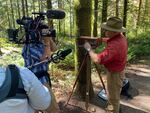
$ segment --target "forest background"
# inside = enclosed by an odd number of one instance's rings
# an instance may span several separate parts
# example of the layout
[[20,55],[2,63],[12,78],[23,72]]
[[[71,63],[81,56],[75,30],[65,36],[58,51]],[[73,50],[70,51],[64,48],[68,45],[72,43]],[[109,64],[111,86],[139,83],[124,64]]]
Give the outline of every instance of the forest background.
[[[80,12],[82,16],[90,17],[90,22],[86,22],[89,18],[82,20],[82,25],[90,26],[90,35],[100,37],[103,35],[101,32],[100,26],[102,22],[106,21],[107,18],[113,16],[117,16],[123,19],[124,25],[127,30],[126,36],[128,40],[129,49],[128,50],[128,63],[135,63],[139,61],[144,61],[142,59],[150,59],[150,17],[150,0],[0,0],[0,66],[5,66],[11,63],[16,64],[20,66],[24,66],[24,62],[21,55],[22,45],[15,44],[9,41],[8,33],[8,29],[15,30],[19,28],[18,37],[22,38],[24,34],[23,27],[17,24],[15,20],[20,19],[24,16],[33,17],[32,12],[45,12],[49,9],[59,9],[65,11],[66,15],[65,19],[59,20],[53,20],[53,25],[56,30],[57,35],[56,38],[56,42],[60,50],[61,49],[70,48],[74,51],[66,57],[66,59],[56,64],[50,63],[50,71],[52,76],[52,80],[57,81],[64,86],[69,86],[70,82],[74,80],[76,73],[79,56],[77,52],[78,44],[77,46],[76,40],[78,37],[78,31],[79,27],[83,27],[77,24],[79,20],[78,10],[83,8],[90,9],[90,13],[86,12]],[[45,19],[45,24],[52,20]],[[103,48],[102,45],[98,49],[100,52]],[[68,81],[61,81],[65,78]]]

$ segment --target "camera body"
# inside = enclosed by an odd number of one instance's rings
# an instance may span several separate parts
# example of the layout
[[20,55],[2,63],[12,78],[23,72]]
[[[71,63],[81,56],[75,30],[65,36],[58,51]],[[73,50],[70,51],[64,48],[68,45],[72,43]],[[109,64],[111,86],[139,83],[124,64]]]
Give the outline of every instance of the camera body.
[[13,39],[10,40],[16,43],[36,43],[40,42],[41,38],[45,37],[49,37],[53,38],[51,37],[55,38],[56,37],[56,33],[55,29],[51,29],[48,25],[44,24],[43,21],[45,18],[45,17],[44,13],[38,12],[40,13],[31,13],[33,14],[37,14],[37,16],[33,18],[31,17],[26,17],[24,16],[20,19],[18,19],[16,20],[17,24],[18,24],[23,27],[23,28],[25,32],[25,34],[23,38],[21,39],[20,40],[17,34],[14,39],[14,36]]

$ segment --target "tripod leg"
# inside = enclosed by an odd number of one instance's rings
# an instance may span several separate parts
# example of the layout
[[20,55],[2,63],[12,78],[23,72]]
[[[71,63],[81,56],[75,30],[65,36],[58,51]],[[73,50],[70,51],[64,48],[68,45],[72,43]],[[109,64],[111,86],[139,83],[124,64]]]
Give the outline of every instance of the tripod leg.
[[[86,73],[87,72],[86,76],[87,74],[86,79],[86,104],[85,102],[86,113],[88,113],[89,101],[89,97],[90,83],[90,76],[91,70],[87,69]],[[87,65],[88,65],[88,64],[87,63]],[[89,71],[90,71],[90,72],[89,73]]]
[[70,100],[76,85],[79,78],[79,75],[83,66],[85,61],[86,61],[88,54],[87,52],[83,60],[79,70],[77,74],[77,77],[73,86],[73,88],[69,97],[67,101],[66,106],[68,104]]
[[[97,64],[94,63],[95,67],[97,71],[101,82],[107,96],[106,88],[102,78],[101,75],[100,69],[99,69]],[[108,99],[106,102],[106,108],[109,103]],[[107,108],[106,111],[108,111]]]
[[102,78],[101,75],[101,73],[99,69],[97,64],[94,63],[96,69],[98,73],[100,80],[105,91],[106,93],[106,88]]

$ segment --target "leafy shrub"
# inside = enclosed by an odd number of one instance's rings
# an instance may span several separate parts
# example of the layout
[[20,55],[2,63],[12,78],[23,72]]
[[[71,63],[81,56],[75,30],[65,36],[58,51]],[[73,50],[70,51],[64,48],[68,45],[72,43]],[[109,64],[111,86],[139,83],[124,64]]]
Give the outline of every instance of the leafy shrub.
[[74,69],[75,64],[75,60],[74,56],[75,52],[74,49],[75,51],[75,39],[72,39],[68,37],[64,37],[63,39],[59,39],[59,42],[61,43],[58,43],[59,47],[59,49],[64,50],[68,48],[72,49],[71,55],[70,53],[68,56],[67,55],[65,59],[60,61],[57,65],[57,67],[62,69],[67,70]]
[[128,61],[133,61],[140,58],[141,57],[145,55],[150,55],[150,33],[143,33],[139,35],[138,36],[133,38],[134,37],[130,37],[128,41],[129,46],[128,53]]

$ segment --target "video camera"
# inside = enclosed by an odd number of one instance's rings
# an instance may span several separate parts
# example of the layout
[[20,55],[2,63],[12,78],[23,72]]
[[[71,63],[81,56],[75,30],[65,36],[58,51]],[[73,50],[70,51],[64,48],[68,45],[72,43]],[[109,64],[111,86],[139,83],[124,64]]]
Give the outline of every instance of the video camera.
[[46,12],[34,12],[31,14],[37,15],[37,16],[33,18],[31,17],[27,17],[23,16],[21,19],[17,19],[16,21],[19,25],[23,26],[25,33],[24,39],[23,39],[18,40],[20,39],[16,36],[14,39],[10,39],[14,42],[17,43],[39,43],[42,37],[56,37],[56,33],[55,29],[50,28],[49,26],[43,23],[43,21],[45,18],[46,15],[48,19],[63,19],[65,16],[65,12],[61,10],[49,10]]

